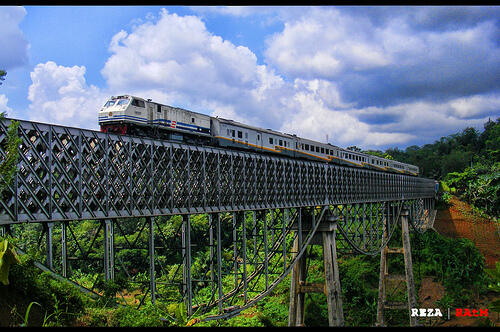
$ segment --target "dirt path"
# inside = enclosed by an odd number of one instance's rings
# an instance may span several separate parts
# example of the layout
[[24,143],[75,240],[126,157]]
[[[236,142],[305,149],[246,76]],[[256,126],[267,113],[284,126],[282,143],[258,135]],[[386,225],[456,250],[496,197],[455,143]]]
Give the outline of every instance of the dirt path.
[[[455,197],[452,197],[450,207],[444,210],[438,210],[434,224],[434,229],[440,234],[447,237],[456,238],[466,238],[471,240],[483,255],[485,258],[485,268],[495,268],[495,264],[500,258],[500,235],[498,226],[491,220],[477,216],[473,212],[470,206],[465,202],[461,201]],[[422,283],[419,293],[420,305],[424,308],[434,308],[436,301],[440,300],[444,294],[444,289],[441,284],[432,278],[425,278]],[[477,319],[468,317],[454,317],[451,315],[451,320],[438,322],[438,326],[476,326],[480,323]],[[484,308],[488,308],[488,303],[499,298],[493,294],[489,294],[483,299],[478,299],[478,304]],[[499,313],[491,312],[492,315],[487,318],[496,326],[500,326]]]
[[494,268],[496,263],[500,258],[500,238],[498,226],[491,220],[474,215],[470,206],[465,202],[460,201],[456,197],[452,197],[451,201],[451,205],[448,209],[438,211],[434,225],[434,229],[440,234],[448,237],[457,238],[466,238],[472,240],[476,246],[486,259],[486,268]]

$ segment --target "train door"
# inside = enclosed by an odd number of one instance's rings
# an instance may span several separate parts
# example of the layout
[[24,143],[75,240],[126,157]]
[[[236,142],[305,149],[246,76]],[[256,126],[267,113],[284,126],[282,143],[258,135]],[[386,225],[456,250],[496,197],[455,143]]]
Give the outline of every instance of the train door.
[[262,133],[257,131],[255,134],[255,145],[258,147],[256,148],[262,149]]
[[143,124],[145,123],[149,120],[148,116],[149,115],[144,113],[148,113],[145,102],[143,100],[134,98],[131,103],[130,106],[130,115],[133,116],[133,121],[135,121],[139,122]]
[[148,107],[147,112],[147,116],[148,122],[149,124],[153,124],[154,110],[154,104],[152,103],[147,103]]
[[162,122],[163,118],[162,109],[160,104],[154,104],[154,108],[152,116],[152,120],[154,124],[158,125],[162,125],[164,123]]

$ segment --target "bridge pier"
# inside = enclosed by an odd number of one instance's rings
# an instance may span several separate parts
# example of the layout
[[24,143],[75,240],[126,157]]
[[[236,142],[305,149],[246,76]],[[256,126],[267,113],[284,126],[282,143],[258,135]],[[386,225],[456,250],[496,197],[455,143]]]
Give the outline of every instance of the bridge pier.
[[[338,217],[331,215],[322,220],[310,244],[319,244],[323,246],[323,254],[325,281],[325,285],[311,284],[306,283],[307,272],[306,268],[307,264],[305,255],[300,257],[292,270],[291,275],[290,301],[288,326],[304,326],[305,302],[305,294],[312,292],[321,292],[326,295],[328,304],[328,316],[329,326],[344,326],[344,319],[342,303],[341,287],[337,259],[336,240],[336,236]],[[314,225],[315,219],[313,214],[309,223],[305,220],[306,224],[304,228],[300,219],[297,231],[298,235],[294,241],[294,253],[299,252],[302,245],[302,232],[307,231],[307,227]],[[301,213],[299,218],[305,217]]]
[[47,254],[46,261],[47,267],[51,270],[55,269],[54,268],[53,263],[53,250],[52,239],[53,229],[54,223],[44,223],[43,226],[45,230],[46,234],[46,256]]
[[113,220],[107,219],[103,221],[104,225],[104,273],[105,281],[114,280],[114,233],[113,228],[114,230],[114,224]]
[[[402,230],[402,241],[403,247],[399,248],[389,248],[387,243],[381,250],[380,269],[379,290],[377,312],[377,319],[376,326],[386,326],[385,315],[385,311],[389,309],[399,309],[403,310],[407,309],[409,314],[410,326],[419,326],[417,318],[411,316],[411,309],[417,307],[412,261],[408,222],[409,216],[409,209],[403,208],[399,217]],[[407,303],[401,302],[393,302],[387,301],[387,285],[390,280],[398,280],[406,283],[407,287]],[[405,275],[399,275],[389,274],[387,260],[387,254],[404,254]],[[383,234],[382,243],[385,243],[388,235],[386,222],[383,222]]]

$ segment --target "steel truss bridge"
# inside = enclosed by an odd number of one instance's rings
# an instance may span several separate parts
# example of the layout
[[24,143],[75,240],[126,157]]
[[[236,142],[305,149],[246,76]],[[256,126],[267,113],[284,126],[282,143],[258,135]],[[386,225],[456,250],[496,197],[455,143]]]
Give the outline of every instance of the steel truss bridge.
[[[298,259],[303,256],[319,225],[328,218],[338,220],[337,250],[377,256],[392,234],[402,210],[408,211],[413,230],[424,231],[434,218],[435,181],[429,179],[212,147],[189,145],[147,138],[124,136],[74,128],[19,120],[18,134],[21,139],[17,175],[1,194],[0,207],[0,223],[2,235],[10,234],[17,240],[19,249],[38,253],[38,265],[53,274],[79,284],[81,288],[94,295],[98,292],[96,282],[99,278],[110,280],[122,275],[142,289],[142,296],[132,303],[138,306],[148,302],[174,301],[185,304],[189,315],[202,312],[210,313],[205,319],[227,318],[238,314],[270,293],[289,273]],[[5,119],[0,125],[0,161],[6,158],[7,129],[11,119]],[[82,273],[93,275],[93,280],[81,281]],[[148,270],[140,271],[133,266],[148,265]],[[76,226],[88,230],[85,234],[78,232]],[[117,297],[127,304],[126,294]]]

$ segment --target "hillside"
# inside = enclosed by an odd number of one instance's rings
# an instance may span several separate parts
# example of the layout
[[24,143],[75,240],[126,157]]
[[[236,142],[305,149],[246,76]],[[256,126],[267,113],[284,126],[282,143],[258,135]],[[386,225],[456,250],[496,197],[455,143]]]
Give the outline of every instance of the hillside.
[[[449,206],[438,211],[434,225],[434,229],[440,234],[444,236],[456,239],[463,238],[471,240],[485,258],[485,268],[494,269],[495,263],[499,261],[500,257],[500,227],[496,221],[477,215],[469,204],[460,200],[456,197],[452,196],[449,202]],[[444,293],[443,285],[431,278],[427,278],[423,280],[419,296],[421,306],[431,308],[435,307],[436,302],[443,299]],[[493,326],[500,326],[500,314],[491,310],[491,302],[500,300],[500,295],[489,291],[487,294],[475,298],[474,303],[470,303],[469,308],[489,308],[489,314],[488,318]],[[467,317],[455,317],[452,311],[449,321],[442,321],[437,325],[442,326],[478,326],[485,323],[482,319]],[[447,317],[447,312],[443,314]]]

